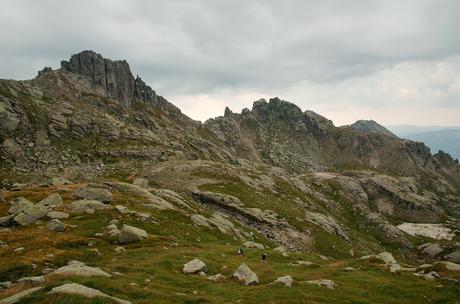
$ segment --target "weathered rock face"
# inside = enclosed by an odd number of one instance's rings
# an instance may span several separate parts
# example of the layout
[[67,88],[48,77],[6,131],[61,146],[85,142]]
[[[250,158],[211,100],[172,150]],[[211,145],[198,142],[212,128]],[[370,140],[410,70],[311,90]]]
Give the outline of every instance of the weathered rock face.
[[393,133],[384,127],[373,120],[359,120],[350,126],[354,129],[359,130],[364,132],[373,133],[379,133],[394,137],[397,137]]
[[319,213],[306,211],[306,219],[311,222],[315,224],[320,226],[328,232],[332,234],[336,234],[337,235],[345,240],[349,241],[349,238],[340,225],[336,223],[336,222],[332,217]]
[[162,97],[157,95],[155,91],[151,88],[139,77],[134,78],[128,63],[124,60],[113,61],[105,58],[93,51],[87,50],[76,54],[72,55],[69,61],[61,61],[61,69],[70,72],[87,76],[91,81],[92,89],[99,94],[108,98],[117,100],[126,105],[130,105],[136,102],[157,104],[161,106],[163,110],[167,110],[180,113],[180,110],[168,102]]
[[52,294],[65,294],[74,295],[78,296],[92,299],[93,298],[106,298],[116,303],[123,304],[130,304],[130,301],[124,300],[110,296],[98,290],[74,283],[68,283],[54,288],[49,292]]

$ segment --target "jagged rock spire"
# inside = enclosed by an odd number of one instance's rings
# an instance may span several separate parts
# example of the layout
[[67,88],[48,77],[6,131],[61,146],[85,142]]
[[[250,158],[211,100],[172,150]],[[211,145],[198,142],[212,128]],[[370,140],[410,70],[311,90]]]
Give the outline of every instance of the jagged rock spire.
[[72,55],[69,61],[61,61],[61,69],[70,72],[85,75],[92,79],[93,89],[99,94],[119,101],[124,104],[129,105],[134,102],[155,102],[157,98],[156,93],[139,77],[134,78],[128,63],[124,60],[119,60],[113,61],[102,57],[102,55],[90,50],[86,50],[76,54]]

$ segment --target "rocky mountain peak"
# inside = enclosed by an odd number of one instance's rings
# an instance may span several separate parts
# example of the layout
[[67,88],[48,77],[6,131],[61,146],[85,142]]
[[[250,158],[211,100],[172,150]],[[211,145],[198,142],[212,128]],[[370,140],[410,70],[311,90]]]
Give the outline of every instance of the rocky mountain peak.
[[164,98],[160,96],[138,76],[134,78],[127,60],[117,60],[113,61],[105,58],[101,55],[91,50],[86,50],[79,53],[72,55],[68,61],[61,61],[61,70],[85,76],[90,80],[91,88],[95,93],[111,99],[117,100],[121,103],[128,106],[137,102],[154,104],[165,110],[180,113],[180,110],[168,102]]
[[373,120],[359,120],[354,123],[354,124],[350,125],[350,127],[356,130],[357,130],[368,133],[378,133],[383,134],[394,137],[398,137],[397,136],[383,126],[379,124]]
[[252,111],[253,115],[257,117],[262,120],[265,120],[269,118],[278,118],[282,120],[291,120],[296,119],[302,116],[302,112],[300,108],[294,104],[290,102],[281,99],[277,97],[273,97],[275,98],[270,98],[268,102],[264,99],[260,99],[253,103]]
[[224,117],[229,117],[232,113],[233,115],[233,113],[227,105],[225,108],[224,115]]

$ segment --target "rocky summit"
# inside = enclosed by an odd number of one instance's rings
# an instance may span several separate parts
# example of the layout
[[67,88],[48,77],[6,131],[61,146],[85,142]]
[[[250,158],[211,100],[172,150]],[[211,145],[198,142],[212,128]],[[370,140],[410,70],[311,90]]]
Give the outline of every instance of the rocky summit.
[[138,77],[134,77],[126,61],[108,59],[93,51],[82,51],[61,62],[60,69],[45,68],[32,80],[0,80],[0,303],[119,303],[457,303],[460,289],[460,165],[448,153],[433,153],[422,143],[399,138],[374,121],[361,121],[349,126],[337,127],[327,118],[277,97],[254,101],[252,108],[235,113],[227,107],[222,116],[202,122],[192,120]]

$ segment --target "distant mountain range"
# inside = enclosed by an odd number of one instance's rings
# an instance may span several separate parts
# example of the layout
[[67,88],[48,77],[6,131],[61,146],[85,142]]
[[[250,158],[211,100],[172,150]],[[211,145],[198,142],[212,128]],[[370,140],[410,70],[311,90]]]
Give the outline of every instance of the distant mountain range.
[[399,125],[397,126],[388,126],[387,128],[392,132],[400,137],[423,142],[435,153],[440,150],[449,153],[452,157],[460,160],[460,127],[425,126]]

